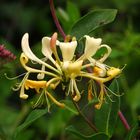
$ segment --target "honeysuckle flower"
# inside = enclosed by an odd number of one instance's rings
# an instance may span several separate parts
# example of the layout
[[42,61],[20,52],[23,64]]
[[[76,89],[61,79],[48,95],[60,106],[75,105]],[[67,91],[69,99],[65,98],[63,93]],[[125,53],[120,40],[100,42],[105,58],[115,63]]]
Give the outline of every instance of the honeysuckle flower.
[[77,41],[74,41],[70,42],[60,42],[59,44],[62,54],[63,59],[64,63],[66,61],[71,61],[73,59],[76,47],[77,47]]
[[[106,72],[106,65],[102,64],[107,58],[110,54],[111,53],[111,49],[108,45],[104,44],[101,45],[102,41],[102,39],[101,38],[97,38],[97,39],[93,37],[91,37],[87,35],[83,36],[86,38],[85,44],[85,48],[84,53],[78,60],[88,59],[92,65],[92,66],[96,66],[102,69],[102,72],[101,77],[104,76],[105,76]],[[99,49],[101,49],[102,48],[106,48],[107,52],[108,53],[106,53],[98,60],[94,59],[93,57]]]
[[[50,37],[43,37],[42,40],[42,54],[48,59],[55,65],[57,64],[54,59],[52,57],[52,52],[53,54],[50,43],[51,39]],[[56,39],[56,45],[60,44],[59,43],[58,39],[57,41]],[[57,65],[57,66],[58,66],[59,65]]]
[[21,44],[23,53],[31,60],[36,62],[37,63],[41,64],[50,69],[58,73],[61,73],[59,71],[50,65],[46,63],[34,55],[35,54],[31,51],[28,40],[29,38],[28,32],[27,34],[26,32],[22,38]]
[[94,39],[96,38],[92,37],[91,37],[87,35],[83,36],[86,38],[85,47],[84,54],[86,58],[89,58],[93,56],[94,54],[95,56],[95,54],[99,48],[101,44],[102,40],[101,38]]
[[[66,40],[65,42],[60,42],[57,38],[57,33],[55,33],[50,37],[42,37],[42,54],[46,58],[40,59],[31,51],[28,40],[29,36],[27,32],[23,37],[21,43],[22,47],[22,51],[20,58],[21,65],[25,68],[27,72],[24,77],[22,81],[18,86],[18,89],[21,88],[20,97],[24,99],[28,98],[28,95],[25,94],[25,90],[31,89],[35,89],[37,93],[42,94],[42,93],[50,99],[57,105],[61,107],[65,107],[65,104],[58,101],[53,97],[49,91],[49,89],[55,90],[56,87],[63,82],[68,83],[67,89],[68,89],[65,95],[70,95],[75,102],[79,101],[81,97],[81,93],[77,85],[78,80],[76,79],[79,77],[85,77],[92,81],[91,83],[97,82],[100,87],[100,92],[97,94],[94,90],[94,94],[91,84],[89,84],[88,89],[88,101],[92,100],[95,95],[99,102],[95,104],[95,108],[100,109],[101,106],[107,93],[106,92],[104,83],[109,81],[118,76],[122,71],[118,68],[110,67],[103,63],[108,57],[111,52],[111,48],[107,45],[102,43],[102,38],[97,38],[91,37],[87,35],[84,36],[85,40],[85,49],[83,55],[76,60],[75,54],[76,56],[75,51],[78,44],[76,38]],[[97,60],[94,57],[98,50],[104,47],[108,51],[102,55],[102,57]],[[33,67],[28,66],[28,61],[34,61],[38,64],[41,65],[41,69],[31,68]],[[30,73],[37,73],[37,80],[28,79]],[[89,67],[94,71],[91,73],[85,69]],[[62,58],[58,52],[58,48],[61,52]],[[48,81],[45,80],[46,76],[49,76]]]
[[103,57],[98,60],[98,61],[103,62],[105,61],[110,54],[111,53],[111,49],[108,45],[102,44],[104,45],[101,45],[102,39],[100,38],[94,39],[96,38],[92,37],[86,35],[84,36],[86,39],[86,41],[84,53],[84,57],[85,57],[90,60],[91,60],[91,57],[95,55],[98,50],[104,47],[105,48],[107,49],[107,53],[104,54]]

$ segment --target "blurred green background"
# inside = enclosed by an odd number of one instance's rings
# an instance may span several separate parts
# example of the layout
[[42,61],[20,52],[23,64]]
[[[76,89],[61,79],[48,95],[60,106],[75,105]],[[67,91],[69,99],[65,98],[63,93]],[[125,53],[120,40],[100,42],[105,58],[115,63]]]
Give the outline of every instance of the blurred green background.
[[[120,93],[125,93],[121,98],[121,109],[131,126],[137,121],[140,113],[140,43],[140,0],[110,0],[106,1],[98,0],[82,0],[78,1],[72,0],[54,0],[57,15],[66,34],[68,34],[71,27],[79,18],[94,9],[113,8],[118,10],[117,16],[114,22],[95,30],[91,35],[102,38],[104,43],[109,45],[112,49],[112,53],[106,62],[110,65],[120,68],[127,64],[118,81],[120,86]],[[14,92],[10,89],[18,80],[9,80],[5,78],[4,73],[7,73],[8,77],[13,77],[24,72],[19,62],[19,58],[21,51],[21,47],[20,43],[23,34],[27,31],[30,35],[30,43],[36,55],[41,46],[41,38],[44,36],[49,36],[57,30],[51,16],[48,0],[18,0],[20,1],[12,0],[0,0],[0,44],[4,44],[7,48],[17,56],[16,60],[10,63],[0,66],[0,95],[1,93],[0,102],[0,139],[5,140],[10,139],[16,127],[24,121],[29,111],[29,106],[26,102],[19,100],[19,92]],[[18,140],[46,140],[78,140],[78,138],[67,134],[65,131],[65,127],[69,124],[75,123],[78,119],[77,127],[80,126],[83,131],[86,125],[82,120],[77,117],[73,117],[71,113],[54,107],[51,114],[45,115],[35,122],[28,128],[23,131],[17,139]],[[126,132],[119,119],[118,121],[114,135],[112,140],[123,140],[126,134]],[[58,38],[62,39],[60,34]]]

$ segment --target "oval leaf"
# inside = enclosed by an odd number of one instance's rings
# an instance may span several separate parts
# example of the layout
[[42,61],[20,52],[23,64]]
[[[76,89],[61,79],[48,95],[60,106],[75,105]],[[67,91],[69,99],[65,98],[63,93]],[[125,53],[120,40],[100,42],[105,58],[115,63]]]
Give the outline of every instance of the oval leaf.
[[22,124],[18,127],[17,128],[15,132],[14,138],[15,137],[19,134],[17,133],[19,133],[24,129],[30,125],[35,121],[44,115],[48,112],[48,109],[44,108],[46,109],[38,109],[34,110],[30,113],[26,119],[23,124]]
[[73,36],[76,36],[77,39],[79,39],[85,35],[88,35],[89,34],[94,30],[99,27],[109,23],[113,21],[115,19],[117,12],[117,10],[115,9],[102,9],[104,10],[99,10],[93,11],[87,14],[81,18],[72,26],[71,33],[69,33]]
[[[106,97],[106,102],[104,102],[101,108],[102,109],[96,110],[95,111],[95,124],[97,128],[100,132],[103,132],[110,137],[111,137],[114,131],[115,126],[117,121],[118,116],[118,112],[120,108],[120,97],[118,97],[114,95],[111,96],[112,101]],[[113,82],[110,87],[110,91],[112,88],[113,92],[115,89],[114,85],[116,84]],[[114,93],[109,93],[112,94]]]
[[102,133],[98,133],[91,135],[87,136],[82,134],[78,131],[72,126],[70,126],[66,128],[66,131],[68,131],[80,138],[80,139],[85,140],[109,140],[108,136],[105,134],[101,132]]
[[78,115],[79,114],[74,105],[72,101],[68,100],[64,100],[62,101],[65,105],[65,108],[73,113],[73,114]]

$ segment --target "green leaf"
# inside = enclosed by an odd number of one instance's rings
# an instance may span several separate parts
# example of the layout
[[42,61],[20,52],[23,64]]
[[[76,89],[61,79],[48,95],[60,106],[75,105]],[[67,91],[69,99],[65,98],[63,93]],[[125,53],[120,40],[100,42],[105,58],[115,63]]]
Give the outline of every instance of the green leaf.
[[78,19],[80,18],[80,12],[78,8],[74,2],[68,1],[67,2],[67,10],[71,23],[73,23]]
[[22,131],[22,130],[26,128],[30,125],[35,121],[44,115],[48,112],[48,109],[44,108],[46,109],[38,109],[34,110],[30,113],[26,119],[23,124],[22,124],[18,127],[17,128],[15,132],[14,138],[15,137]]
[[51,117],[50,115],[47,119],[47,124],[46,128],[47,126],[46,130],[48,134],[47,137],[48,139],[52,139],[54,137],[58,136],[63,133],[65,128],[67,124],[75,115],[73,112],[71,112],[68,110],[64,108],[64,109],[56,107],[55,109],[54,107],[51,113]]
[[81,18],[73,25],[70,33],[72,36],[76,36],[77,39],[79,39],[85,35],[87,35],[91,33],[91,32],[97,28],[109,23],[113,21],[116,15],[117,11],[116,9],[102,9],[104,10],[99,10],[93,11],[87,14]]
[[135,137],[136,139],[136,137],[138,130],[138,123],[136,123],[132,128],[126,137],[126,139],[124,140],[133,140]]
[[72,101],[68,100],[65,100],[61,101],[65,104],[65,108],[73,113],[73,114],[78,115],[79,114],[76,109]]
[[129,90],[126,98],[126,99],[132,110],[135,110],[140,107],[140,93],[139,95],[140,87],[140,80],[138,81],[137,81],[135,85],[130,89],[130,92]]
[[91,135],[88,136],[84,135],[78,131],[72,126],[70,126],[66,128],[66,131],[68,131],[73,134],[80,138],[80,139],[85,140],[108,140],[109,139],[107,135],[106,134],[101,132],[102,133],[98,133]]
[[57,16],[59,20],[60,21],[63,28],[65,32],[69,32],[69,31],[74,23],[80,18],[80,11],[78,7],[76,6],[74,2],[68,1],[67,0],[66,10],[62,8],[58,8],[57,11]]
[[[28,140],[35,139],[33,137],[35,134],[36,133],[32,130],[27,130],[23,131],[22,133],[19,133],[21,134],[17,136],[16,139],[17,140]],[[25,138],[25,136],[26,136],[26,137]]]
[[[120,98],[114,95],[112,95],[110,94],[114,94],[112,93],[107,92],[109,93],[107,94],[112,96],[110,96],[111,98],[111,100],[106,97],[106,102],[104,102],[101,108],[102,109],[96,110],[95,111],[95,124],[97,128],[100,132],[103,132],[110,137],[111,137],[114,131],[115,126],[117,121],[119,108],[120,108]],[[114,91],[115,89],[115,82],[113,82],[109,88]]]

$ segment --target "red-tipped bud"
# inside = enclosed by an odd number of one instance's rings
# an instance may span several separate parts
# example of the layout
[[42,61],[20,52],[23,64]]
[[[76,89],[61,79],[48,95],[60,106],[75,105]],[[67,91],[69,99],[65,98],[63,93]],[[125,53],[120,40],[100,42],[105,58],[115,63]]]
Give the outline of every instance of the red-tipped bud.
[[56,45],[57,37],[57,33],[55,32],[52,36],[50,42],[50,46],[53,51]]

